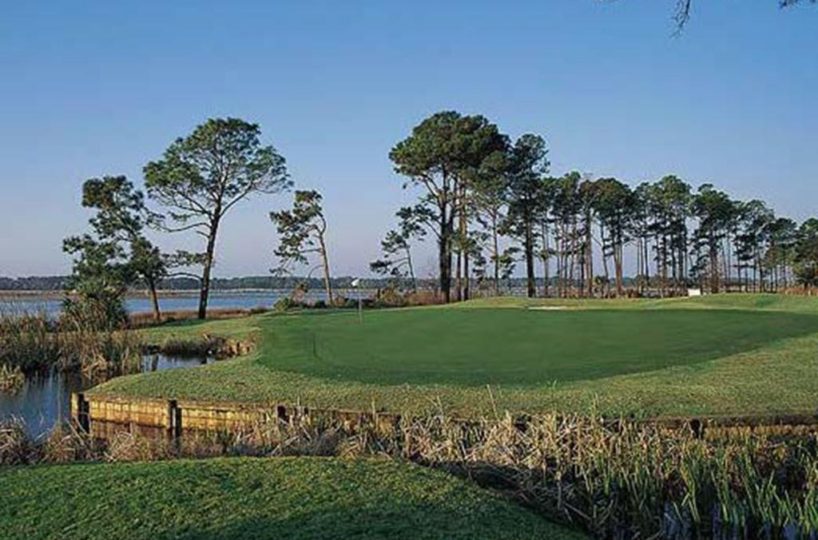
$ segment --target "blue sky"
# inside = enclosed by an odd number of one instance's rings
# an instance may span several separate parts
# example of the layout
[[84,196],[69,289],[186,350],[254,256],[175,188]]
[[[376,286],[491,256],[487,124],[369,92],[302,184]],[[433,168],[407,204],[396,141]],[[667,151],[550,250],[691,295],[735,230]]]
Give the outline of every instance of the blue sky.
[[[818,76],[818,7],[806,5],[782,12],[774,0],[697,0],[690,25],[675,38],[671,18],[676,0],[423,1],[401,2],[368,1],[178,2],[10,2],[3,6],[0,30],[0,275],[68,273],[71,264],[60,250],[62,236],[84,230],[87,216],[79,204],[81,183],[86,177],[125,173],[140,185],[142,166],[209,116],[238,116],[261,124],[264,135],[286,158],[296,186],[322,190],[331,227],[332,259],[337,274],[360,274],[377,255],[379,239],[391,223],[394,210],[411,200],[388,161],[389,149],[427,115],[445,109],[484,114],[512,136],[534,131],[548,138],[554,174],[573,169],[635,183],[674,173],[695,185],[710,181],[740,198],[762,197],[781,214],[799,219],[818,214],[818,153],[816,147]],[[289,203],[286,196],[259,198],[236,208],[228,217],[220,241],[216,275],[264,274],[272,265],[275,234],[266,213]],[[193,236],[160,237],[165,249],[197,247]],[[434,269],[430,249],[419,256],[422,273]]]

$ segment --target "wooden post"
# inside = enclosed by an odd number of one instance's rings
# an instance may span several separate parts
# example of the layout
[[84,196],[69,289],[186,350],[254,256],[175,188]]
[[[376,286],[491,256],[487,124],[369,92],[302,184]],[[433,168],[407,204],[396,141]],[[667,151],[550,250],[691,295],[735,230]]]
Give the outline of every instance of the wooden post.
[[285,405],[277,405],[276,408],[276,413],[278,420],[282,423],[288,423],[289,419]]
[[76,422],[81,430],[86,433],[90,433],[90,422],[89,403],[84,397],[84,393],[72,393],[70,402],[71,408],[70,415]]
[[182,409],[178,406],[178,402],[175,400],[170,400],[168,403],[168,434],[169,438],[178,449],[182,434]]

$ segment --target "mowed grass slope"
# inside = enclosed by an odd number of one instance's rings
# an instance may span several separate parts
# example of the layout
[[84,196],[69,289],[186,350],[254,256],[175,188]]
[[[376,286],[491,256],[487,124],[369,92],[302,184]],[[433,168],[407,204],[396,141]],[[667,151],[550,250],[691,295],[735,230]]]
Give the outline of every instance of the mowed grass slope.
[[552,524],[533,512],[442,472],[384,460],[346,460],[323,458],[247,458],[124,464],[99,464],[25,467],[0,470],[0,537],[7,539],[185,539],[285,539],[468,538],[501,539],[547,538],[562,539],[584,538],[580,534]]
[[[490,414],[496,410],[585,412],[592,409],[613,414],[666,415],[812,413],[818,405],[818,358],[818,300],[807,298],[764,295],[727,295],[690,299],[598,301],[558,301],[495,299],[442,307],[365,312],[362,324],[354,312],[312,312],[206,323],[208,333],[219,333],[219,324],[230,324],[225,330],[255,335],[261,345],[254,356],[192,370],[158,373],[115,379],[94,391],[103,393],[217,400],[299,402],[315,407],[377,409],[408,413],[442,407],[457,414]],[[151,338],[198,332],[196,324],[155,330]],[[528,309],[542,306],[559,309]]]

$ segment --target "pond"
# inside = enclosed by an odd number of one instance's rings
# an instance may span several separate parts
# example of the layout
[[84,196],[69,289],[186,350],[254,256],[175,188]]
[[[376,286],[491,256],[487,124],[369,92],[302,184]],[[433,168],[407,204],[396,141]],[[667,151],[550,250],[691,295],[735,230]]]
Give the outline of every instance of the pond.
[[[15,417],[23,420],[30,434],[36,437],[44,436],[59,422],[68,418],[70,413],[70,397],[72,392],[82,392],[103,381],[97,380],[90,380],[77,373],[54,373],[30,376],[18,391],[11,393],[0,391],[0,422]],[[161,354],[148,354],[143,357],[143,371],[156,371],[195,367],[211,363],[212,358],[170,356]]]

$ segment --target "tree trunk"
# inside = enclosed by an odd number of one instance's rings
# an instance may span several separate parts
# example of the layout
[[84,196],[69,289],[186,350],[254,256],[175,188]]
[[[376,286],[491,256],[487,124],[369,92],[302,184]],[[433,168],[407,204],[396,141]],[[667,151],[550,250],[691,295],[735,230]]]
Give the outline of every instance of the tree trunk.
[[650,266],[649,255],[650,249],[648,236],[645,236],[643,240],[643,260],[645,267],[644,273],[645,279],[645,283],[643,287],[643,294],[646,287],[650,287]]
[[543,292],[543,297],[549,297],[549,284],[550,276],[549,261],[550,257],[549,248],[549,238],[547,221],[544,220],[541,225],[542,243],[542,259],[544,271]]
[[462,299],[462,287],[461,276],[462,254],[462,246],[458,246],[457,251],[455,262],[455,301],[459,303]]
[[444,302],[448,304],[451,300],[450,292],[451,284],[451,244],[450,221],[448,209],[448,190],[444,190],[438,202],[440,225],[438,244],[439,282],[440,289]]
[[[615,275],[617,294],[618,298],[622,296],[624,291],[623,266],[623,248],[621,240],[617,239],[616,244],[614,247],[614,255]],[[607,268],[606,270],[606,279],[607,277]]]
[[492,229],[493,243],[494,265],[494,297],[499,296],[500,261],[499,258],[499,245],[497,216],[496,212],[492,212]]
[[323,232],[318,235],[320,254],[322,260],[322,264],[324,276],[325,289],[327,294],[328,304],[329,308],[334,306],[334,301],[333,292],[331,284],[331,280],[329,260]]
[[468,221],[466,201],[466,187],[464,183],[461,189],[460,213],[459,220],[460,220],[461,248],[463,260],[462,300],[467,301],[470,296],[470,272],[469,263],[470,255],[469,250],[468,227]]
[[527,295],[530,299],[536,296],[536,289],[534,265],[534,246],[533,233],[531,220],[527,215],[525,218],[525,230],[524,245],[526,264],[527,288]]
[[592,217],[590,211],[587,211],[585,219],[585,252],[584,257],[586,278],[587,282],[586,288],[588,297],[594,297],[594,283],[593,260],[592,237]]
[[709,243],[710,281],[711,281],[710,285],[711,293],[715,294],[719,292],[719,285],[718,245],[716,240],[711,236]]
[[449,303],[451,299],[450,296],[450,281],[451,281],[449,272],[450,268],[450,255],[447,244],[448,242],[446,238],[439,239],[439,281],[441,293],[445,303]]
[[410,249],[407,246],[406,250],[406,259],[412,285],[413,292],[417,291],[417,286],[416,277],[414,271],[412,258]]
[[158,323],[161,322],[161,313],[158,298],[157,290],[155,281],[153,279],[149,279],[147,282],[152,308],[153,316],[154,320]]
[[221,208],[217,207],[214,211],[215,218],[211,221],[208,236],[202,275],[200,286],[200,293],[198,311],[198,319],[202,320],[206,319],[212,266],[214,258],[216,238],[219,226],[219,221],[221,212]]
[[608,254],[606,248],[606,244],[604,226],[600,219],[599,228],[601,247],[601,256],[603,267],[603,271],[605,282],[601,292],[603,296],[608,296],[609,281]]

